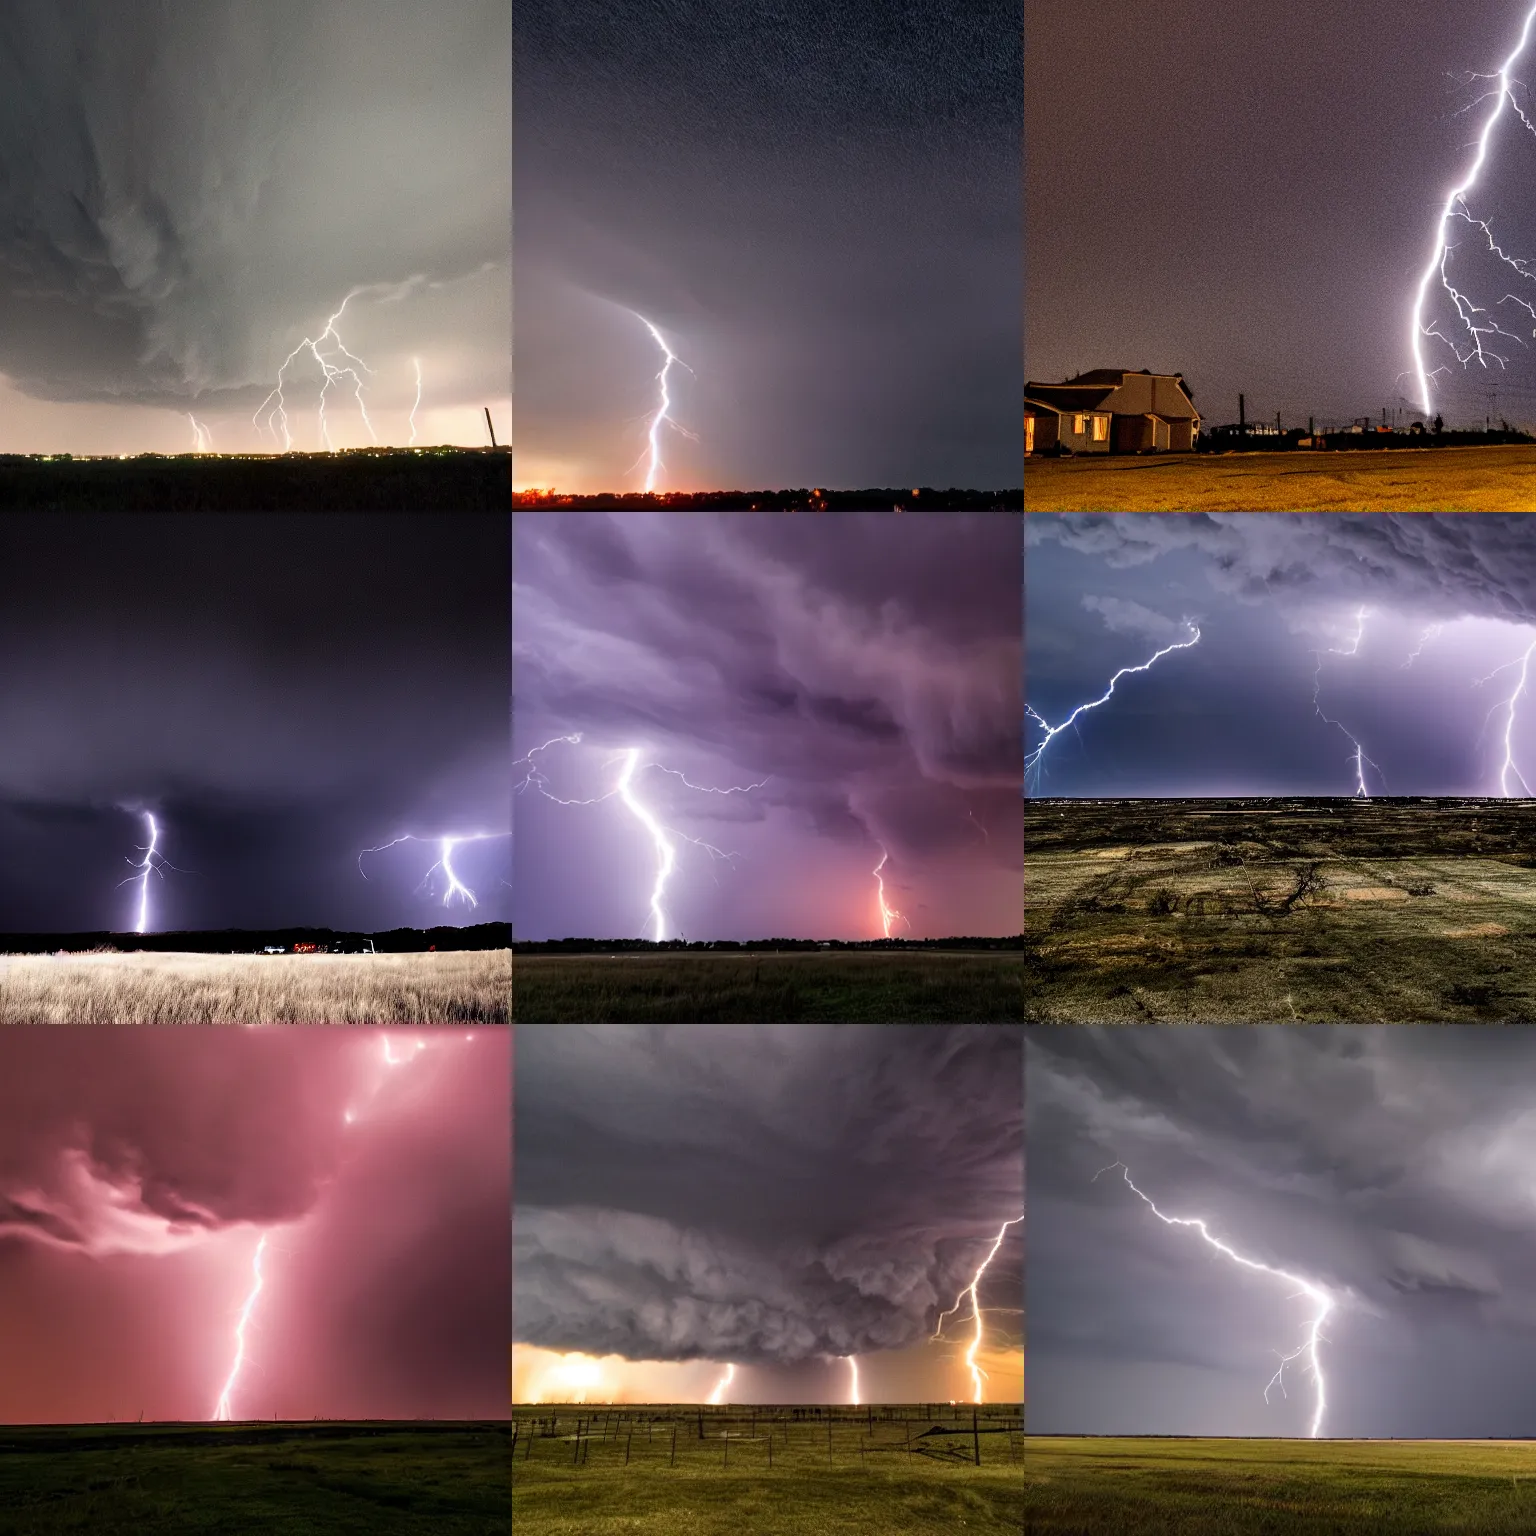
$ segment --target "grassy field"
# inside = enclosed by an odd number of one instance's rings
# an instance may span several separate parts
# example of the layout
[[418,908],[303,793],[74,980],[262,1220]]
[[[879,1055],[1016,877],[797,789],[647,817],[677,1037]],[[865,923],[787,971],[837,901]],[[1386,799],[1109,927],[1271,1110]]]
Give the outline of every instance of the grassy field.
[[508,1530],[509,1427],[506,1423],[430,1423],[50,1426],[0,1429],[0,1531],[9,1536],[251,1536],[506,1536]]
[[970,1411],[921,1405],[835,1408],[646,1406],[514,1408],[513,1511],[516,1531],[534,1536],[716,1536],[928,1536],[1018,1536],[1024,1517],[1022,1407],[992,1404],[981,1409],[974,1438]]
[[514,962],[513,1015],[520,1022],[1019,1022],[1023,1015],[1021,952],[829,952],[707,955],[517,956]]
[[1024,1445],[1030,1536],[1276,1536],[1428,1536],[1442,1532],[1468,1536],[1523,1536],[1536,1529],[1536,1444],[1525,1441],[1348,1441],[1029,1437]]
[[511,979],[509,950],[364,955],[229,955],[167,952],[99,953],[58,956],[0,956],[0,1024],[187,1024],[334,1023],[338,1024],[508,1022]]
[[1027,1015],[1030,1022],[1536,1022],[1536,804],[1503,800],[1036,801],[1025,809]]
[[1248,453],[1153,456],[1084,456],[1071,459],[1029,459],[1025,474],[1025,511],[1536,511],[1536,447],[1524,445],[1371,451]]

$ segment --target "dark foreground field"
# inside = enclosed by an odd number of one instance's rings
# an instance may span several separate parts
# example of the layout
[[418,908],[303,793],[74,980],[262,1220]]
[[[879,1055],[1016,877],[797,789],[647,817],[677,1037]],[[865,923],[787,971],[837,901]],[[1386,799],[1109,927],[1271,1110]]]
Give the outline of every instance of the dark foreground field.
[[522,1022],[1021,1022],[1023,1015],[1023,970],[1019,951],[828,952],[778,954],[515,956],[513,964],[513,1019]]
[[511,1529],[508,1496],[510,1426],[504,1422],[332,1422],[275,1424],[50,1426],[0,1429],[0,1531],[6,1536],[191,1536],[397,1536],[503,1536]]
[[1536,511],[1536,445],[1506,445],[1335,452],[1262,452],[1136,456],[1093,455],[1061,460],[1030,458],[1025,471],[1025,511]]
[[992,1404],[981,1408],[974,1437],[969,1408],[961,1418],[931,1417],[928,1405],[835,1408],[646,1406],[514,1408],[513,1507],[516,1531],[535,1536],[782,1536],[1019,1536],[1024,1520],[1022,1407]]
[[1025,804],[1027,1018],[1032,1022],[1528,1022],[1536,1020],[1536,802],[1464,799],[1036,801]]
[[1536,1444],[1524,1441],[1368,1441],[1030,1437],[1025,1444],[1029,1536],[1250,1536],[1429,1536],[1442,1532],[1470,1536],[1526,1536],[1536,1528]]

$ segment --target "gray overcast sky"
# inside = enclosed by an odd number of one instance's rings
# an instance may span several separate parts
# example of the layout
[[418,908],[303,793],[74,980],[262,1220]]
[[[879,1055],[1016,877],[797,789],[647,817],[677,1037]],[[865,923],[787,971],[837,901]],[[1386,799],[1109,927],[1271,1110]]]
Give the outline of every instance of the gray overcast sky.
[[[274,446],[251,422],[289,350],[320,333],[351,288],[368,285],[349,305],[337,335],[368,367],[365,401],[381,442],[407,442],[419,359],[422,379],[417,441],[484,443],[483,406],[490,406],[502,438],[510,424],[511,0],[265,0],[258,6],[235,0],[12,0],[0,10],[0,451],[175,452],[193,445],[190,411],[210,428],[215,449],[247,451]],[[295,447],[318,448],[319,363],[301,354],[286,393]],[[370,442],[354,398],[336,387],[330,414],[337,447]]]
[[[1518,39],[1528,0],[1293,0],[1270,6],[1199,0],[1168,6],[1137,0],[1096,0],[1088,6],[1025,0],[1027,184],[1026,354],[1029,377],[1048,380],[1098,366],[1185,372],[1209,421],[1236,421],[1239,390],[1246,392],[1250,419],[1367,416],[1411,394],[1410,303],[1434,248],[1437,217],[1448,193],[1470,169],[1490,81]],[[1535,283],[1492,258],[1482,232],[1456,220],[1452,279],[1518,340],[1490,338],[1510,364],[1462,371],[1443,346],[1432,360],[1453,367],[1440,400],[1447,420],[1484,419],[1486,384],[1499,386],[1497,411],[1527,423],[1536,417],[1536,346],[1531,317],[1504,294],[1536,302]],[[1503,249],[1516,257],[1536,254],[1536,206],[1529,197],[1536,147],[1512,112],[1505,111],[1469,212],[1489,221]],[[1527,51],[1514,72],[1517,102],[1529,113],[1536,52]],[[1431,315],[1468,350],[1443,300]]]
[[1320,1350],[1327,1395],[1324,1435],[1374,1437],[1536,1436],[1536,1195],[1529,1176],[1536,1149],[1536,1031],[1482,1026],[1153,1026],[1030,1028],[1026,1039],[1028,1175],[1028,1363],[1032,1428],[1043,1433],[1305,1435],[1315,1401],[1299,1360],[1285,1370],[1286,1395],[1263,1396],[1277,1359],[1303,1341],[1311,1304],[1288,1282],[1241,1269],[1188,1228],[1164,1226],[1124,1183],[1119,1169],[1094,1180],[1094,1172],[1120,1159],[1164,1215],[1205,1217],[1213,1234],[1242,1254],[1320,1285],[1336,1298]]

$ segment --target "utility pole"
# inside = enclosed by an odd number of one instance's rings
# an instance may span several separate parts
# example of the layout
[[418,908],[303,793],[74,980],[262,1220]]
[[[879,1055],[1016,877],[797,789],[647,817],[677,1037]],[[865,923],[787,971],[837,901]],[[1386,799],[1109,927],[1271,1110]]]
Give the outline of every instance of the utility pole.
[[1245,439],[1246,431],[1245,395],[1240,392],[1239,399],[1239,433],[1240,439]]
[[491,442],[492,448],[498,447],[490,414],[488,406],[484,411]]

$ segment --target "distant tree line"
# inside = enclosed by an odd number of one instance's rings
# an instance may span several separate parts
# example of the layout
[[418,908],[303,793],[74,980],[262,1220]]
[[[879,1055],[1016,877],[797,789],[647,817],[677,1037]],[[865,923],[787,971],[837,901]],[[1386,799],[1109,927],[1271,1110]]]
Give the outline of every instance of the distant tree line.
[[510,922],[492,922],[461,927],[441,926],[428,929],[401,928],[378,933],[366,933],[318,928],[196,930],[138,935],[105,931],[61,934],[0,934],[0,953],[25,954],[100,951],[137,952],[256,953],[268,946],[281,946],[287,951],[299,943],[323,946],[333,953],[366,952],[370,940],[376,953],[419,952],[434,948],[443,952],[508,948],[512,939]]
[[552,490],[526,490],[513,493],[513,508],[566,508],[590,510],[635,510],[658,509],[726,510],[1019,510],[1023,508],[1023,488],[997,490],[925,487],[836,490],[813,488],[646,493],[638,492],[565,493]]
[[781,951],[854,950],[1021,950],[1025,947],[1023,934],[1004,936],[952,936],[935,939],[876,939],[860,941],[775,938],[745,941],[718,940],[714,941],[607,939],[568,937],[556,940],[513,942],[514,954],[588,953],[741,952]]

